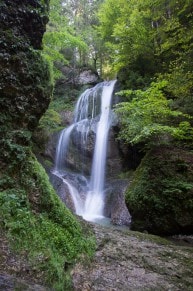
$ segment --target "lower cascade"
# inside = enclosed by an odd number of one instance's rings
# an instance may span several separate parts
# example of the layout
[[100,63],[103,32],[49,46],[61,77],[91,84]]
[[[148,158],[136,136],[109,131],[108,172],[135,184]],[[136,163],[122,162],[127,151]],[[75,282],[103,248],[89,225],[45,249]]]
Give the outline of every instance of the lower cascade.
[[[70,195],[74,210],[76,214],[81,216],[88,221],[101,221],[105,219],[104,213],[105,199],[105,172],[109,130],[114,118],[113,111],[111,110],[112,98],[114,88],[116,80],[108,82],[103,82],[98,84],[94,87],[86,90],[79,98],[75,107],[73,124],[63,130],[60,135],[56,151],[55,166],[52,172],[53,174],[62,180],[66,190]],[[92,156],[92,162],[90,165],[87,158],[88,154]]]

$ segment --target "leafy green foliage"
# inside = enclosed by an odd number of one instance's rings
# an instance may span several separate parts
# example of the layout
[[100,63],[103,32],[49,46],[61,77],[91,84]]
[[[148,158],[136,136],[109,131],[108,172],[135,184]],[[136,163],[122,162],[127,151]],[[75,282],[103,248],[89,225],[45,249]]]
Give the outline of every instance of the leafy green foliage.
[[172,108],[181,110],[182,112],[187,113],[191,115],[193,115],[192,104],[192,93],[193,81],[193,77],[190,58],[188,56],[184,57],[171,63],[170,67],[169,72],[159,76],[159,79],[164,79],[168,80],[168,83],[166,88],[166,94],[172,98],[173,100]]
[[[122,90],[119,94],[125,102],[118,104],[115,110],[120,119],[120,133],[119,138],[127,143],[136,144],[141,147],[145,145],[147,155],[137,170],[126,197],[129,210],[132,212],[135,229],[143,229],[158,233],[179,232],[183,229],[192,231],[192,165],[193,123],[192,119],[193,113],[193,65],[192,61],[193,55],[193,0],[177,1],[169,1],[161,0],[157,1],[149,0],[129,1],[123,0],[117,1],[105,0],[98,13],[100,24],[98,30],[105,44],[105,50],[107,59],[105,63],[111,71],[118,72],[118,80]],[[187,147],[191,152],[182,152]],[[169,151],[168,155],[164,156]]]
[[44,114],[40,120],[39,127],[40,128],[45,128],[50,131],[56,128],[61,125],[61,116],[56,111],[52,109],[48,109],[45,114]]
[[178,140],[187,141],[185,142],[191,141],[192,143],[193,137],[193,128],[190,123],[191,122],[185,121],[183,121],[179,123],[179,127],[177,131],[174,133],[174,137],[178,139]]
[[87,46],[83,39],[75,34],[75,32],[67,23],[67,19],[64,13],[60,0],[50,0],[50,21],[47,27],[47,29],[43,39],[44,49],[43,53],[46,59],[50,62],[52,67],[53,67],[54,77],[55,80],[59,78],[61,74],[56,65],[57,62],[62,62],[64,65],[69,63],[62,52],[62,50],[67,49],[71,49],[73,52],[79,49],[83,51],[87,51]]
[[49,139],[50,134],[57,132],[64,128],[63,120],[62,122],[61,112],[69,111],[73,111],[73,107],[74,105],[71,99],[65,96],[65,98],[63,97],[59,97],[55,98],[51,101],[48,109],[45,113],[41,118],[39,122],[39,124],[36,130],[33,134],[34,150],[34,152],[38,153],[40,149],[40,147],[43,151],[45,150],[45,146]]
[[[65,95],[65,99],[64,96],[58,96],[52,100],[49,106],[49,109],[52,110],[57,111],[55,112],[60,112],[68,110],[72,111],[74,108],[74,97],[71,96],[73,90],[72,90],[69,92],[69,88]],[[78,95],[79,93],[79,91],[74,90],[74,95]],[[69,97],[68,95],[69,94]]]
[[[103,38],[106,43],[106,47],[110,54],[111,58],[113,62],[114,70],[118,71],[122,68],[132,64],[139,59],[151,59],[152,61],[153,49],[152,40],[153,38],[151,29],[148,28],[151,27],[151,20],[148,9],[144,9],[142,1],[130,1],[122,0],[115,3],[111,0],[106,0],[102,5],[99,12],[99,17],[100,25],[99,29]],[[141,68],[143,74],[145,69],[147,74],[149,66],[145,68]]]
[[[31,138],[31,132],[25,129],[9,131],[9,126],[7,125],[5,129],[1,128],[2,138],[0,142],[1,147],[2,151],[0,157],[1,155],[1,161],[2,161],[6,164],[8,169],[11,169],[21,164],[21,166],[29,154],[29,150],[28,146],[30,142]],[[7,132],[3,131],[7,129]]]
[[73,2],[69,1],[51,0],[50,3],[50,21],[47,27],[47,30],[44,36],[44,54],[47,60],[52,64],[54,72],[54,79],[57,79],[61,77],[60,64],[66,65],[70,65],[74,67],[89,65],[99,70],[102,65],[102,60],[103,44],[95,27],[98,22],[96,15],[96,12],[101,1],[92,1],[82,0]]
[[[168,1],[162,0],[158,1],[146,0],[135,1],[135,0],[130,1],[122,0],[115,3],[111,0],[105,0],[98,13],[100,24],[98,29],[105,43],[106,51],[109,55],[109,59],[116,72],[123,68],[128,67],[130,71],[137,72],[143,77],[147,77],[151,78],[157,73],[167,72],[169,67],[173,62],[172,70],[178,69],[179,66],[186,67],[185,73],[192,72],[192,63],[191,61],[193,49],[192,43],[193,31],[192,8],[193,0],[181,1]],[[177,66],[173,63],[177,61]],[[175,77],[175,71],[172,76]],[[182,72],[181,77],[184,78]]]
[[77,52],[74,56],[75,66],[77,61],[81,65],[91,66],[97,70],[101,70],[102,63],[103,59],[103,43],[99,35],[97,30],[95,29],[98,24],[98,20],[96,14],[100,5],[104,0],[94,0],[90,1],[86,0],[77,0],[73,1],[67,1],[63,2],[63,6],[65,14],[68,19],[68,23],[72,29],[73,26],[77,36],[81,36],[81,39],[86,43],[87,47],[87,51],[78,48]]
[[[183,121],[178,127],[178,121],[182,118],[188,118],[189,116],[184,114],[179,111],[171,110],[169,106],[169,102],[164,95],[163,90],[167,84],[165,81],[157,83],[152,83],[150,87],[146,91],[138,90],[133,91],[131,90],[127,90],[119,93],[119,94],[129,96],[131,102],[124,102],[117,105],[116,114],[117,112],[119,116],[121,121],[122,126],[120,136],[120,138],[124,139],[126,142],[133,143],[145,142],[150,144],[153,143],[157,144],[168,140],[167,135],[177,138],[182,139],[189,133],[193,131],[188,121]],[[191,141],[193,138],[192,133],[189,137]]]
[[38,275],[45,276],[40,279],[57,290],[63,290],[63,288],[68,288],[66,278],[68,266],[72,264],[77,257],[86,252],[88,256],[91,256],[94,250],[94,241],[89,233],[87,239],[83,237],[83,233],[80,225],[71,213],[58,198],[48,180],[48,178],[44,170],[36,160],[35,158],[30,155],[23,166],[22,171],[22,177],[20,171],[18,172],[12,187],[8,188],[9,178],[4,176],[1,180],[1,189],[3,189],[0,193],[0,206],[1,212],[0,225],[6,232],[10,240],[15,251],[22,252],[25,250],[27,258],[34,273],[34,276]]

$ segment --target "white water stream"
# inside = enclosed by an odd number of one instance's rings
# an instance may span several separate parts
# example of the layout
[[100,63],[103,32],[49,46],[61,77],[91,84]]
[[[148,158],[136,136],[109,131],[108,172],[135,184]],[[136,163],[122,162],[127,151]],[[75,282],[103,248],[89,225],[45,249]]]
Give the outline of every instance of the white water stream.
[[[62,131],[59,139],[56,153],[55,168],[53,173],[62,179],[65,184],[67,185],[73,201],[77,214],[82,216],[86,220],[93,221],[104,218],[103,212],[104,206],[104,189],[105,173],[106,159],[108,135],[111,122],[111,102],[113,90],[116,82],[115,80],[113,81],[100,83],[93,88],[86,90],[78,99],[74,115],[74,123]],[[92,162],[92,166],[90,170],[90,176],[87,182],[88,187],[83,198],[79,195],[78,191],[70,180],[62,177],[69,171],[67,158],[70,156],[70,149],[73,135],[77,136],[77,141],[80,145],[83,157],[82,158],[84,164],[84,151],[88,143],[88,134],[91,129],[95,131],[96,137],[95,136],[94,152]]]

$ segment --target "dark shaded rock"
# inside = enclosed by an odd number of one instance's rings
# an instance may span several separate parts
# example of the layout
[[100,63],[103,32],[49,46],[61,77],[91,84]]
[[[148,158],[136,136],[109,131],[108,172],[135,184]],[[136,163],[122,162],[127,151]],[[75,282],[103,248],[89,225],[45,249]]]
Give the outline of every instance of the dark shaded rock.
[[50,174],[50,180],[53,186],[57,193],[60,198],[69,209],[74,213],[75,213],[75,207],[69,190],[68,185],[63,182],[62,178],[59,177],[51,173]]
[[19,1],[8,0],[1,1],[0,26],[1,41],[0,44],[0,71],[2,72],[0,78],[0,101],[1,113],[0,124],[12,127],[12,129],[35,129],[40,118],[47,108],[50,101],[50,96],[52,88],[51,82],[49,85],[50,75],[49,68],[38,51],[41,47],[43,34],[45,30],[48,19],[48,1],[39,1],[31,0]]
[[146,230],[151,233],[164,235],[183,234],[193,234],[193,152],[181,148],[165,146],[161,146],[148,152],[135,174],[134,179],[128,189],[126,196],[126,203],[131,212],[133,220],[132,229],[142,231]]
[[114,177],[115,178],[122,172],[123,168],[123,161],[121,153],[119,147],[119,143],[116,139],[116,135],[112,127],[109,132],[108,141],[107,152],[106,171],[106,175],[108,178],[109,179]]
[[[74,213],[76,213],[76,210],[74,202],[72,195],[76,196],[77,200],[81,203],[85,202],[86,196],[87,191],[88,193],[88,183],[87,179],[83,176],[79,174],[70,173],[68,172],[63,172],[61,176],[61,177],[51,172],[49,175],[50,176],[50,180],[54,188],[58,194],[60,198],[69,209]],[[71,191],[75,192],[72,194]]]
[[42,286],[41,286],[37,284],[33,284],[24,280],[10,275],[4,274],[0,274],[0,290],[7,291],[19,290],[23,290],[34,291],[32,290],[41,291],[47,291],[52,290]]
[[131,222],[131,216],[126,206],[125,201],[125,196],[124,194],[126,189],[128,185],[128,181],[126,180],[114,180],[109,183],[109,187],[106,191],[106,199],[105,204],[104,215],[111,218],[111,222],[115,225],[125,225],[130,226]]
[[[0,191],[7,191],[13,187],[16,199],[21,202],[19,192],[25,192],[24,183],[31,179],[33,174],[28,170],[26,165],[29,157],[33,158],[29,147],[31,139],[31,132],[37,125],[40,118],[47,108],[49,103],[52,90],[49,67],[45,60],[41,57],[42,39],[48,20],[48,0],[0,0],[0,71],[0,107],[1,111],[0,118],[0,174],[1,180]],[[10,252],[9,243],[4,237],[8,237],[12,242],[12,234],[9,235],[11,227],[4,226],[9,219],[5,219],[0,228],[0,269],[1,273],[0,278],[0,290],[45,290],[47,289],[29,282],[31,281],[37,282],[35,273],[25,248],[17,242],[17,250],[19,254],[17,257],[13,252]],[[34,184],[27,187],[26,194],[27,196],[32,189],[33,194],[42,191]],[[20,232],[16,232],[18,240],[26,240],[23,244],[27,245],[27,239]],[[29,213],[33,208],[30,198],[26,197],[28,201]],[[22,205],[18,202],[16,211],[22,211]],[[5,215],[1,202],[1,216]],[[26,213],[23,212],[23,219],[28,219]],[[23,223],[23,229],[27,230]],[[2,176],[6,177],[4,182]]]
[[61,132],[56,132],[52,133],[49,137],[49,139],[45,147],[45,152],[44,150],[43,156],[44,156],[50,160],[51,160],[53,164],[55,160],[56,150],[57,144],[59,139],[60,133]]
[[189,246],[193,247],[193,235],[183,235],[179,234],[181,235],[174,235],[167,238],[169,239],[176,244],[182,246]]
[[125,201],[125,197],[119,193],[116,198],[113,204],[113,206],[111,210],[111,221],[113,225],[118,225],[120,226],[125,225],[130,226],[131,224],[131,216],[126,206]]
[[[128,170],[136,170],[136,169],[140,164],[141,161],[145,154],[145,152],[141,149],[145,148],[143,144],[133,145],[128,145],[123,143],[123,141],[119,141],[118,144],[119,151],[122,162],[123,169],[127,171]],[[116,131],[117,133],[117,128]]]
[[[6,42],[3,44],[5,48],[14,51],[22,45],[22,48],[26,48],[29,45],[36,49],[40,49],[42,45],[42,38],[44,33],[46,29],[46,25],[48,21],[48,7],[49,1],[47,0],[42,1],[36,0],[23,0],[22,2],[19,0],[8,0],[4,1],[1,1],[1,15],[0,13],[1,29],[6,33],[13,33],[12,37],[18,37],[21,42],[13,44],[15,39],[7,39],[6,37]],[[7,40],[12,41],[12,45],[9,49],[7,46]]]

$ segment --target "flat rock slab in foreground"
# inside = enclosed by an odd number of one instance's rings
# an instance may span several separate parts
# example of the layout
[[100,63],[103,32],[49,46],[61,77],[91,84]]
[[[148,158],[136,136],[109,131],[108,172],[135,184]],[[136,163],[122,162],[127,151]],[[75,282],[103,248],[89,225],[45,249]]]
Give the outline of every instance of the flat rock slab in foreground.
[[158,237],[140,233],[117,229],[105,228],[101,226],[93,226],[97,241],[97,250],[94,258],[91,263],[78,263],[72,271],[73,281],[73,290],[82,291],[94,290],[107,291],[123,290],[127,291],[144,290],[169,290],[173,291],[180,290],[193,290],[193,247],[187,247],[174,245],[168,241]]

